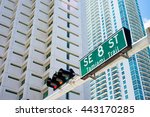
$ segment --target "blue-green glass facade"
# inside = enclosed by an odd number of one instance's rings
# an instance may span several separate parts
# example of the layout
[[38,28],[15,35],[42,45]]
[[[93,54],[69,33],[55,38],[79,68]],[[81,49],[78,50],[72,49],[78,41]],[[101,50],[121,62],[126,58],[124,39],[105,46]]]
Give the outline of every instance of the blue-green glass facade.
[[137,9],[138,14],[140,19],[140,23],[142,28],[143,34],[146,35],[146,33],[144,27],[144,26],[141,15],[138,3],[138,0],[135,0]]
[[[113,66],[104,72],[103,72],[96,76],[97,80],[95,81],[91,81],[91,99],[135,99],[137,100],[150,99],[150,91],[148,87],[148,84],[150,88],[150,80],[147,78],[150,78],[150,70],[149,66],[150,64],[146,64],[146,63],[150,63],[150,60],[147,59],[150,58],[150,49],[148,48],[140,52],[131,57],[127,60],[122,62],[122,64],[118,63],[115,68],[115,70],[113,70]],[[88,19],[92,19],[93,20],[88,20],[88,32],[90,36],[89,35],[88,41],[91,48],[96,46],[96,44],[92,43],[91,42],[96,38],[91,36],[94,32],[99,31],[99,38],[96,39],[100,42],[102,42],[109,38],[108,37],[114,33],[122,27],[125,27],[129,29],[131,33],[132,41],[133,43],[137,41],[144,36],[145,36],[145,31],[140,12],[137,0],[86,0],[88,5],[87,9]],[[105,77],[103,78],[107,80],[102,84],[101,83],[102,81],[98,79],[101,79],[103,73]],[[100,20],[94,19],[96,17],[91,17],[96,13],[94,12],[98,12],[96,16],[100,18],[98,19]],[[100,26],[100,30],[98,27],[98,29],[92,25],[93,21],[96,26]],[[97,2],[99,4],[94,4]]]
[[127,17],[126,11],[125,7],[124,0],[118,0],[118,3],[120,14],[122,25],[123,26],[127,28],[128,30],[129,28]]
[[[134,92],[136,101],[137,100],[143,100],[144,98],[144,94],[142,88],[142,82],[141,80],[139,71],[137,62],[136,57],[136,55],[133,55],[133,56],[129,58],[129,62],[131,75],[133,84]],[[137,32],[132,31],[129,26],[129,21],[128,21],[129,19],[127,17],[127,10],[125,6],[125,0],[118,0],[118,3],[120,11],[121,18],[122,24],[123,26],[131,30],[131,35],[133,35],[132,42],[134,42],[134,34],[135,36]],[[135,5],[137,13],[138,11],[138,16],[142,31],[141,35],[140,33],[141,37],[145,35],[145,32],[144,27],[141,16],[138,4],[138,2],[139,1],[135,0]],[[132,26],[131,24],[130,26]]]
[[130,70],[132,78],[133,85],[135,97],[136,100],[143,100],[144,98],[142,90],[141,81],[139,74],[138,67],[137,68],[137,63],[135,55],[133,55],[130,59],[129,57]]

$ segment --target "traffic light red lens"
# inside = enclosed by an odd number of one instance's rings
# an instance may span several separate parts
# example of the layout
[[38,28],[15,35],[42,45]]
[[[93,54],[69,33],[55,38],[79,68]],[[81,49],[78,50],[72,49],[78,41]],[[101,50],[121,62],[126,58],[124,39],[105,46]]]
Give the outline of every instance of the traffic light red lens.
[[54,89],[58,88],[56,87],[58,86],[54,86]]

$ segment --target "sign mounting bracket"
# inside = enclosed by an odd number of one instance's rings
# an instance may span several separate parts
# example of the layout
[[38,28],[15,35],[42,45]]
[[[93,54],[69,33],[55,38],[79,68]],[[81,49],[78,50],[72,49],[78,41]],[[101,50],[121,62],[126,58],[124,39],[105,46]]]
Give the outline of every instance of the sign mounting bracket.
[[124,52],[126,53],[120,53],[120,56],[125,57],[123,58],[129,59],[129,57],[128,52]]
[[94,73],[92,77],[92,75],[87,75],[94,80],[96,80],[95,74]]

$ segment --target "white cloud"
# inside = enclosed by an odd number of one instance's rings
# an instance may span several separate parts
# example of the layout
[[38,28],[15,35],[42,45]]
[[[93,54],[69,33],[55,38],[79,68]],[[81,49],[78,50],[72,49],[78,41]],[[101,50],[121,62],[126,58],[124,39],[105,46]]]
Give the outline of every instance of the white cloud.
[[147,27],[150,27],[150,19],[144,18],[143,18],[145,30]]

